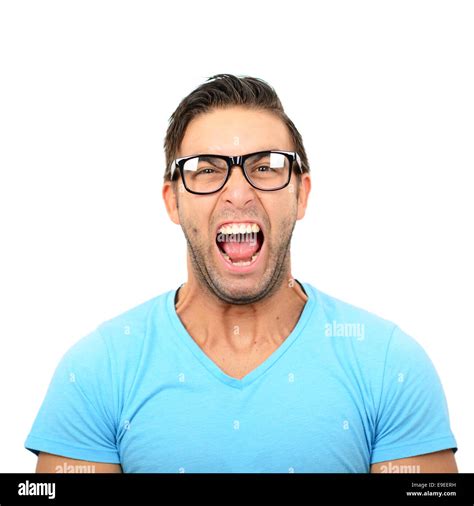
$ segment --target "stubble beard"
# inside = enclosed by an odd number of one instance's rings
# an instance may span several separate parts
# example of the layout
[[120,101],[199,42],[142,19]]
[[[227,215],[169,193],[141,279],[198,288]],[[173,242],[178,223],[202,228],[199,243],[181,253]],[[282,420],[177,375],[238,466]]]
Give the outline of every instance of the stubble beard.
[[[294,217],[285,220],[280,227],[281,233],[276,232],[275,237],[282,237],[277,245],[270,244],[269,237],[265,238],[268,258],[267,265],[262,277],[257,283],[255,287],[242,289],[230,285],[228,280],[220,274],[215,262],[214,244],[206,244],[199,240],[198,227],[179,218],[187,243],[188,252],[194,274],[202,289],[226,303],[240,305],[255,303],[273,294],[281,287],[283,283],[287,283],[290,272],[290,248],[291,240],[296,221]],[[190,231],[196,233],[193,239]]]

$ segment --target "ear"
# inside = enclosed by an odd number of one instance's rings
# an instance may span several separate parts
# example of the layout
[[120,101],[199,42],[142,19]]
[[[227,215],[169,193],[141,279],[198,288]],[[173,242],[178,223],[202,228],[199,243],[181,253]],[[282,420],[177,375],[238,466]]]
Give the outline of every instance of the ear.
[[297,221],[304,217],[307,206],[309,196],[311,189],[311,179],[309,173],[303,173],[300,177],[300,182],[299,187],[297,209]]
[[163,185],[162,194],[165,205],[168,215],[173,223],[180,224],[178,209],[178,204],[177,200],[176,189],[170,181],[166,181]]

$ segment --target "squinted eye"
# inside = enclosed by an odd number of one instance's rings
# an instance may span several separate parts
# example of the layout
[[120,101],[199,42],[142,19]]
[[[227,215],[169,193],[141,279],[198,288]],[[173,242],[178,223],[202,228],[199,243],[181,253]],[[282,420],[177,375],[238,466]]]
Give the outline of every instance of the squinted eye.
[[204,174],[211,174],[215,172],[215,170],[211,168],[206,168],[199,170],[197,173],[197,175]]

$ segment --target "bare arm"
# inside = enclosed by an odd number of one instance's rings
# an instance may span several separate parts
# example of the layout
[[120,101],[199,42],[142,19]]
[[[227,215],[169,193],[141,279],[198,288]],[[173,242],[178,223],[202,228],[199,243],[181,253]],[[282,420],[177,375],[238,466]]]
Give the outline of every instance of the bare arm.
[[372,464],[371,469],[371,473],[458,473],[457,465],[455,460],[453,451],[450,449],[446,450],[399,459]]
[[120,464],[103,463],[97,462],[92,462],[74,459],[52,454],[41,452],[39,453],[36,469],[36,473],[123,473]]

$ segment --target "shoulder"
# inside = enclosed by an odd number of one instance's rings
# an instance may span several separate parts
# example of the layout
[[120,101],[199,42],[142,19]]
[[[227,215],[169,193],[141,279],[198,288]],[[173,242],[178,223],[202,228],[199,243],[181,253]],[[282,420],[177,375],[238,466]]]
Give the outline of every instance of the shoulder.
[[368,351],[382,353],[386,352],[393,335],[398,327],[395,323],[372,312],[323,292],[310,284],[305,283],[305,288],[311,292],[315,305],[315,311],[313,320],[315,325],[319,326],[323,336],[335,338],[332,343],[344,346],[353,346],[354,342],[364,344],[363,350],[365,355]]
[[122,346],[131,341],[128,337],[132,336],[135,340],[144,338],[147,332],[147,328],[157,308],[166,296],[168,292],[154,297],[131,308],[109,319],[102,322],[97,328],[100,333],[108,345],[117,345]]
[[94,329],[75,342],[64,354],[62,361],[67,362],[73,361],[86,367],[96,367],[105,360],[111,361],[115,364],[126,363],[130,365],[134,357],[138,358],[148,337],[152,331],[152,327],[160,317],[160,313],[164,308],[167,298],[171,292],[165,292],[137,305],[102,322]]
[[328,353],[337,357],[338,361],[345,363],[347,367],[360,373],[360,377],[364,377],[379,391],[385,373],[393,374],[416,367],[417,362],[426,369],[433,367],[424,349],[416,339],[406,333],[395,323],[372,312],[329,295],[306,283],[304,287],[311,291],[315,305],[312,328],[316,327]]

